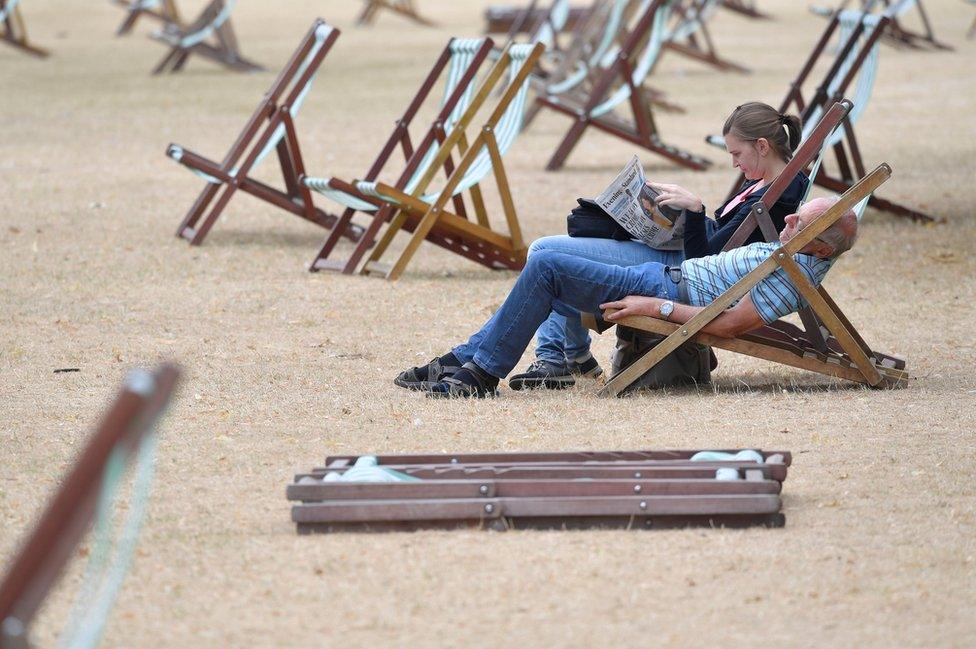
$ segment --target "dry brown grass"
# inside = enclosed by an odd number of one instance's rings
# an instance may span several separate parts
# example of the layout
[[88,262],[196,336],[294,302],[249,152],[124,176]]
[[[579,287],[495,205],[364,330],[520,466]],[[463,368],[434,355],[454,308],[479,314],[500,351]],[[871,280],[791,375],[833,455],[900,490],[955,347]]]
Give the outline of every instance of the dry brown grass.
[[[490,403],[434,403],[391,386],[393,373],[442,351],[472,330],[499,304],[515,275],[491,273],[427,245],[400,283],[305,273],[323,233],[248,197],[238,197],[203,247],[192,250],[171,234],[201,183],[162,156],[170,140],[220,156],[270,81],[270,75],[237,76],[195,60],[183,74],[153,79],[147,72],[163,51],[140,34],[120,40],[111,35],[120,14],[105,2],[25,2],[31,35],[55,55],[39,62],[0,47],[0,273],[0,559],[9,558],[127,368],[171,357],[187,366],[187,379],[164,427],[153,502],[136,561],[108,627],[107,646],[290,646],[377,642],[415,646],[713,645],[762,636],[769,645],[963,646],[971,643],[976,589],[973,335],[976,252],[974,43],[962,39],[972,8],[947,0],[927,2],[939,35],[957,46],[955,54],[885,50],[875,96],[858,130],[866,158],[889,161],[896,173],[882,193],[940,214],[947,223],[926,228],[870,211],[859,244],[831,273],[827,285],[871,344],[907,356],[915,379],[906,391],[874,392],[723,353],[714,389],[650,395],[611,402],[595,398],[592,385],[557,394],[511,394]],[[797,458],[785,491],[785,530],[545,533],[430,533],[297,537],[290,522],[283,488],[292,473],[315,465],[329,452],[706,447],[786,448]],[[476,33],[484,2],[422,1],[444,27],[425,31],[385,15],[372,30],[351,28],[357,3],[241,3],[234,19],[246,54],[272,67],[281,64],[317,12],[345,29],[301,115],[300,130],[310,169],[346,177],[361,175],[401,106],[448,35]],[[684,172],[642,155],[650,174],[697,188],[714,206],[733,179],[722,155],[701,143],[735,104],[754,98],[777,102],[822,25],[800,2],[764,0],[777,22],[762,24],[723,13],[713,27],[723,51],[755,68],[751,76],[723,75],[671,56],[654,81],[690,109],[687,115],[659,117],[666,138],[720,162],[708,173]],[[527,238],[559,232],[574,197],[595,193],[633,150],[598,134],[588,135],[562,174],[543,173],[542,165],[567,123],[545,114],[512,150],[508,168]],[[76,565],[41,616],[36,632],[41,645],[52,644],[80,575]],[[611,346],[605,338],[595,344],[602,361]],[[52,374],[65,365],[81,367],[78,374]]]

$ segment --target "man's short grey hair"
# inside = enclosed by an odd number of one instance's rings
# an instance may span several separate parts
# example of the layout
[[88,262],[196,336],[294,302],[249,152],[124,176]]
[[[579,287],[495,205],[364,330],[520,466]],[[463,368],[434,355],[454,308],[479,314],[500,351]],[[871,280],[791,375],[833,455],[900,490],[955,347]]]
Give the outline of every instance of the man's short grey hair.
[[[852,248],[858,238],[858,221],[854,210],[850,209],[833,224],[818,236],[817,238],[832,248],[831,258],[835,258]],[[803,206],[815,211],[817,217],[838,202],[840,197],[834,196],[816,198],[808,202]]]

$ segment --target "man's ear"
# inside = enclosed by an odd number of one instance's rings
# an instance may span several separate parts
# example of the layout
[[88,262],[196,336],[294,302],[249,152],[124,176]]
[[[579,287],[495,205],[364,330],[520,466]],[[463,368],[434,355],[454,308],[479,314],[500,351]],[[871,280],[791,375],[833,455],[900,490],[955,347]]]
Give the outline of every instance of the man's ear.
[[814,251],[815,256],[825,259],[828,259],[832,257],[834,253],[834,248],[830,245],[816,239],[813,243],[817,246]]

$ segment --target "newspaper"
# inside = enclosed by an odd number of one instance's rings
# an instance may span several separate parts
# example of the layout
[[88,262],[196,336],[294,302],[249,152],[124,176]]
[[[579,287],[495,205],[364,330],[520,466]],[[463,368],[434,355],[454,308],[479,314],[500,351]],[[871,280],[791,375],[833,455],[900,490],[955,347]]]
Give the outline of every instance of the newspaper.
[[656,201],[658,193],[646,184],[646,177],[636,154],[614,180],[594,201],[622,227],[636,239],[653,248],[669,250],[682,248],[685,217],[684,211],[658,205]]

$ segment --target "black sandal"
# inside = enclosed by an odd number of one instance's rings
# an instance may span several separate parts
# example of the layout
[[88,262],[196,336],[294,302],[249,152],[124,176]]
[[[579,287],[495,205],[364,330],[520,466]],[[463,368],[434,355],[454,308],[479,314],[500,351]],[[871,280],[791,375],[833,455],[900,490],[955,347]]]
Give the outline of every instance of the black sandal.
[[498,396],[498,379],[492,377],[472,363],[466,363],[454,374],[431,386],[426,396],[433,398],[493,398]]
[[[460,366],[441,365],[441,356],[434,359],[424,366],[415,367],[400,373],[394,380],[394,384],[400,387],[412,390],[428,391],[435,385],[454,374],[461,369]],[[426,379],[419,373],[426,369]]]

